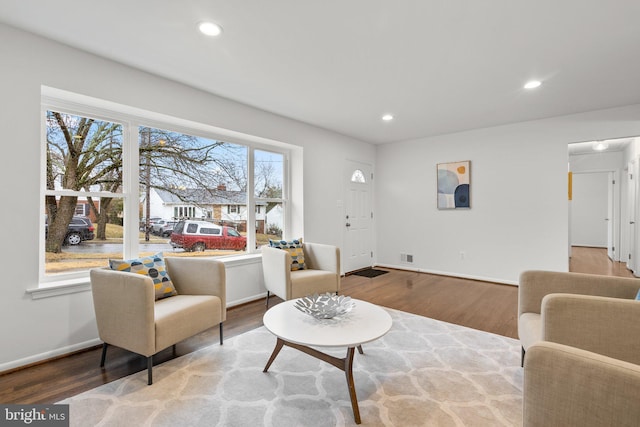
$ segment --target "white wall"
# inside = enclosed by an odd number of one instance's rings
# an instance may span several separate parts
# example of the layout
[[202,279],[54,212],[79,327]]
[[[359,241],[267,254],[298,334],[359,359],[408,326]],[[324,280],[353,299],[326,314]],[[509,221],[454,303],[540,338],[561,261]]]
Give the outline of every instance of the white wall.
[[[378,242],[377,261],[379,265],[414,268],[423,271],[515,284],[521,272],[528,269],[568,271],[568,203],[567,199],[568,143],[621,137],[640,134],[640,104],[628,107],[603,110],[586,113],[382,145],[377,152],[376,198],[376,237]],[[439,211],[436,206],[436,163],[471,160],[471,210]],[[400,253],[414,254],[414,263],[410,265],[400,263]]]
[[[40,109],[41,85],[47,86],[218,127],[287,143],[301,148],[293,153],[293,191],[298,200],[304,199],[304,204],[293,202],[293,235],[304,235],[307,240],[340,245],[342,240],[340,214],[335,201],[342,198],[342,175],[345,158],[354,159],[373,164],[375,160],[375,146],[240,104],[16,30],[0,24],[0,106],[0,132],[4,154],[0,160],[1,195],[5,208],[0,211],[0,222],[19,234],[11,238],[10,247],[6,246],[2,260],[3,282],[0,303],[0,371],[32,362],[94,343],[97,336],[90,291],[34,300],[24,291],[38,287],[38,261],[40,205]],[[230,266],[227,285],[230,304],[263,291],[258,263],[252,261],[248,267]]]

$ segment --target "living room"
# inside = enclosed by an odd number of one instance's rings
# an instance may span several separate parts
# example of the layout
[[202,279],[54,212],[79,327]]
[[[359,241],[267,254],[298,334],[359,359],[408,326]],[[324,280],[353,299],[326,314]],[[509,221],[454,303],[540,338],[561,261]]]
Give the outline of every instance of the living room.
[[[293,204],[291,237],[303,236],[307,240],[342,246],[344,221],[340,201],[344,200],[344,170],[347,160],[370,165],[374,173],[373,204],[375,219],[373,234],[373,263],[377,265],[516,285],[521,271],[532,269],[568,271],[567,143],[600,140],[640,135],[640,95],[633,80],[618,90],[618,98],[599,103],[577,102],[572,111],[560,114],[549,104],[549,114],[506,123],[476,126],[474,122],[461,130],[380,142],[367,141],[267,111],[76,48],[3,23],[0,27],[2,130],[6,152],[2,162],[3,200],[16,202],[1,212],[2,223],[16,233],[4,255],[5,282],[1,308],[4,327],[1,333],[0,372],[94,345],[98,342],[90,291],[82,291],[35,299],[28,290],[39,289],[40,203],[42,145],[41,112],[43,86],[283,144],[292,148]],[[437,210],[436,165],[440,162],[471,161],[472,191],[471,210]],[[254,258],[228,268],[227,281],[231,302],[241,303],[247,298],[264,296],[259,259]],[[552,76],[535,94],[520,89],[532,70],[523,70],[522,81],[512,81],[512,91],[526,112],[528,104],[544,103],[544,90],[555,90]],[[640,65],[634,51],[621,45],[615,56],[630,75],[638,75]],[[403,119],[400,114],[395,123],[380,123],[378,116],[372,119],[383,136],[388,126],[400,126]],[[593,98],[614,87],[601,88],[585,87],[584,92],[594,91]],[[412,264],[402,263],[400,254],[413,254]],[[247,283],[252,284],[245,294],[232,294]],[[468,102],[451,87],[455,102]],[[625,82],[622,75],[603,80]],[[596,53],[611,53],[612,46],[606,46]],[[637,29],[627,39],[638,41]],[[416,113],[416,121],[429,119]],[[13,184],[18,176],[24,186]]]

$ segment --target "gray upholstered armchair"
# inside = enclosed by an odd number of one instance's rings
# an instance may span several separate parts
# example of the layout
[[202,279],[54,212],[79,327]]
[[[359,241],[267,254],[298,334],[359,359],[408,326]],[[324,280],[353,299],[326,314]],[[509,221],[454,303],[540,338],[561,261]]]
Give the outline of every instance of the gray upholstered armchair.
[[612,426],[637,426],[640,419],[640,302],[633,300],[640,287],[640,279],[574,273],[542,271],[526,271],[521,274],[519,286],[518,333],[521,341],[524,371],[523,414],[523,427],[570,426],[593,427]]
[[640,279],[605,276],[588,274],[544,271],[526,271],[521,274],[519,285],[518,320],[518,333],[522,346],[522,355],[524,363],[525,351],[532,345],[541,341],[549,341],[586,350],[636,364],[640,363],[640,302],[634,299],[640,288]]
[[[627,362],[577,348],[550,342],[539,342],[528,347],[524,364],[523,427],[573,426],[588,427],[636,427],[640,421],[640,365]],[[618,331],[618,340],[637,340],[638,336],[627,335],[625,331]]]
[[340,289],[340,251],[338,247],[324,244],[312,243],[303,243],[303,249],[306,268],[302,270],[291,271],[292,258],[286,250],[264,246],[262,250],[262,264],[264,281],[267,292],[266,304],[269,305],[269,297],[271,292],[284,300],[297,298],[316,293],[323,293],[327,292],[338,293]]
[[177,291],[178,295],[156,300],[153,281],[150,277],[136,273],[115,271],[108,268],[94,269],[90,271],[94,305],[99,336],[104,343],[100,367],[104,366],[107,348],[109,344],[140,354],[147,358],[148,384],[152,384],[153,355],[166,348],[216,325],[220,327],[220,344],[224,343],[222,325],[226,318],[226,299],[225,268],[223,263],[217,260],[198,258],[176,258],[165,258],[167,271]]

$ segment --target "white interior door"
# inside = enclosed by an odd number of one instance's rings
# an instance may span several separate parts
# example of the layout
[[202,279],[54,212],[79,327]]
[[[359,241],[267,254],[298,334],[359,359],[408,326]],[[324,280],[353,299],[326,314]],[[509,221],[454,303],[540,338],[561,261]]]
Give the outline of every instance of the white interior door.
[[636,216],[637,174],[637,161],[631,161],[628,166],[628,196],[629,240],[629,253],[627,263],[627,268],[636,273],[636,257],[635,253],[636,243],[636,229],[635,224]]
[[614,246],[614,231],[615,217],[614,194],[614,183],[615,181],[613,172],[609,172],[607,177],[608,181],[607,186],[607,215],[606,220],[607,224],[607,249],[608,257],[612,260],[616,260],[616,256]]
[[373,219],[371,190],[372,186],[372,169],[370,165],[351,161],[346,161],[345,176],[346,183],[343,224],[344,236],[344,246],[342,252],[344,273],[372,266],[373,261],[373,248],[372,229]]

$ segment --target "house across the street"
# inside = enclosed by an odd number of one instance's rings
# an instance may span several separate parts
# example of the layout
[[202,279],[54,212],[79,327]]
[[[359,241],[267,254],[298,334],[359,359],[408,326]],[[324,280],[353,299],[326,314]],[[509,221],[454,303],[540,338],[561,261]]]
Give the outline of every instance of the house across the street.
[[[181,189],[167,190],[151,188],[150,193],[150,217],[158,217],[168,219],[172,218],[179,219],[188,218],[210,220],[221,225],[230,225],[241,231],[247,231],[247,214],[246,191],[227,190],[225,185],[221,185],[214,189],[206,189],[202,188],[194,189]],[[265,224],[267,203],[263,201],[256,201],[256,232],[265,233]],[[281,228],[282,224],[275,224]],[[142,200],[143,207],[146,202]]]

